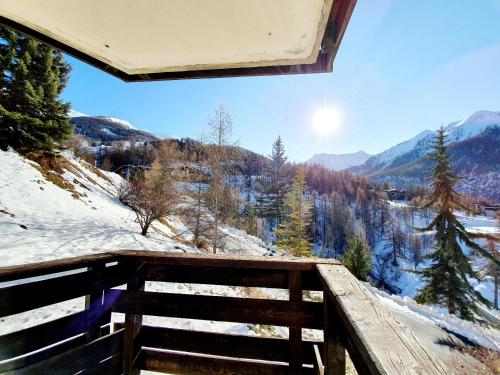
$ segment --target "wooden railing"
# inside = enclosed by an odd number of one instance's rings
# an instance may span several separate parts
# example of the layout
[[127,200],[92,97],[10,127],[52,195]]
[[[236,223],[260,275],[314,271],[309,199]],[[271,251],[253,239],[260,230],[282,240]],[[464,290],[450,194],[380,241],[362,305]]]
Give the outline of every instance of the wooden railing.
[[[176,374],[345,374],[346,349],[360,374],[446,373],[437,359],[425,351],[407,330],[392,319],[358,282],[338,262],[307,259],[287,259],[280,257],[236,257],[132,251],[116,252],[0,269],[0,317],[16,314],[46,306],[85,295],[85,305],[82,311],[0,336],[0,373],[39,374],[138,374],[141,369]],[[143,315],[288,327],[289,338],[274,338],[167,328],[143,324]],[[251,288],[275,288],[288,290],[287,299],[252,298],[246,298],[155,292],[144,289],[147,281],[236,286]],[[324,340],[303,340],[303,329],[319,329],[324,331]],[[323,291],[323,300],[304,300],[304,291]],[[112,313],[125,313],[125,323],[110,324]]]

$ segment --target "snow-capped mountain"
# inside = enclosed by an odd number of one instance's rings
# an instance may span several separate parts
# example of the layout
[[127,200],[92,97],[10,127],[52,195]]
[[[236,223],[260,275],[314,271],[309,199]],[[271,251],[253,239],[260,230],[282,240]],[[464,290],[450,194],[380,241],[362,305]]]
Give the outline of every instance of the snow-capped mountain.
[[[500,200],[500,112],[486,111],[478,111],[461,121],[455,121],[445,127],[454,169],[457,174],[468,177],[468,179],[461,182],[458,187],[462,192],[495,200]],[[370,158],[362,165],[350,168],[351,173],[368,176],[378,181],[388,181],[399,188],[416,183],[422,184],[427,182],[425,178],[432,166],[426,156],[429,151],[435,133],[426,129],[414,137]]]
[[127,140],[144,141],[153,141],[158,139],[157,137],[147,132],[137,129],[129,121],[107,116],[76,116],[70,118],[70,123],[75,126],[76,133],[80,134],[94,141],[101,142],[106,142]]
[[359,151],[354,153],[338,154],[329,154],[325,153],[313,155],[306,163],[310,165],[318,164],[330,169],[335,170],[340,170],[345,169],[365,163],[372,155],[368,154],[363,151]]

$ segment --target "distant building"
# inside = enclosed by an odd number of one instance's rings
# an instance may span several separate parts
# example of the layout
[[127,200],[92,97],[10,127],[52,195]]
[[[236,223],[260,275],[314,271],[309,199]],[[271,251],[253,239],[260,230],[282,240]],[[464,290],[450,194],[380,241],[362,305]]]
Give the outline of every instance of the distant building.
[[395,200],[397,201],[406,199],[406,192],[405,190],[391,189],[386,189],[388,190],[384,190],[389,200]]

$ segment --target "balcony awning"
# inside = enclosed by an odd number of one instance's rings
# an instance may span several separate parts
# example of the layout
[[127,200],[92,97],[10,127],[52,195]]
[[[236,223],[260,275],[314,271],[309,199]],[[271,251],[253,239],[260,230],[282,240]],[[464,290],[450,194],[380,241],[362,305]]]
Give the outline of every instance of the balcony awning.
[[356,0],[42,0],[0,0],[0,22],[17,30],[32,36],[126,81],[141,81],[165,79],[177,79],[329,72]]

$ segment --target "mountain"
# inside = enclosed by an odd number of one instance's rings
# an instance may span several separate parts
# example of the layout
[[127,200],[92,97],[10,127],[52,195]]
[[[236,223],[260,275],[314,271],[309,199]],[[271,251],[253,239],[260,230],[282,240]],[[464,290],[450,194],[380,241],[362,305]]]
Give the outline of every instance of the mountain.
[[345,169],[365,163],[371,156],[363,151],[359,151],[354,153],[338,154],[329,154],[325,153],[313,155],[306,163],[310,165],[318,164],[330,169],[335,170],[340,170]]
[[[460,121],[453,122],[445,127],[454,170],[458,175],[468,177],[458,184],[459,191],[493,200],[500,202],[500,112],[484,111],[479,111]],[[425,130],[414,137],[368,159],[364,164],[350,168],[351,173],[368,176],[379,182],[390,182],[394,187],[403,188],[410,184],[428,184],[426,178],[432,165],[426,156],[429,151],[434,134],[430,130]]]
[[[147,132],[137,129],[128,121],[112,117],[102,116],[87,116],[77,112],[73,112],[68,115],[70,115],[70,123],[75,126],[75,132],[82,135],[93,141],[104,142],[132,140],[139,141],[153,141],[158,140],[158,138]],[[73,114],[78,114],[78,116],[71,116]]]

